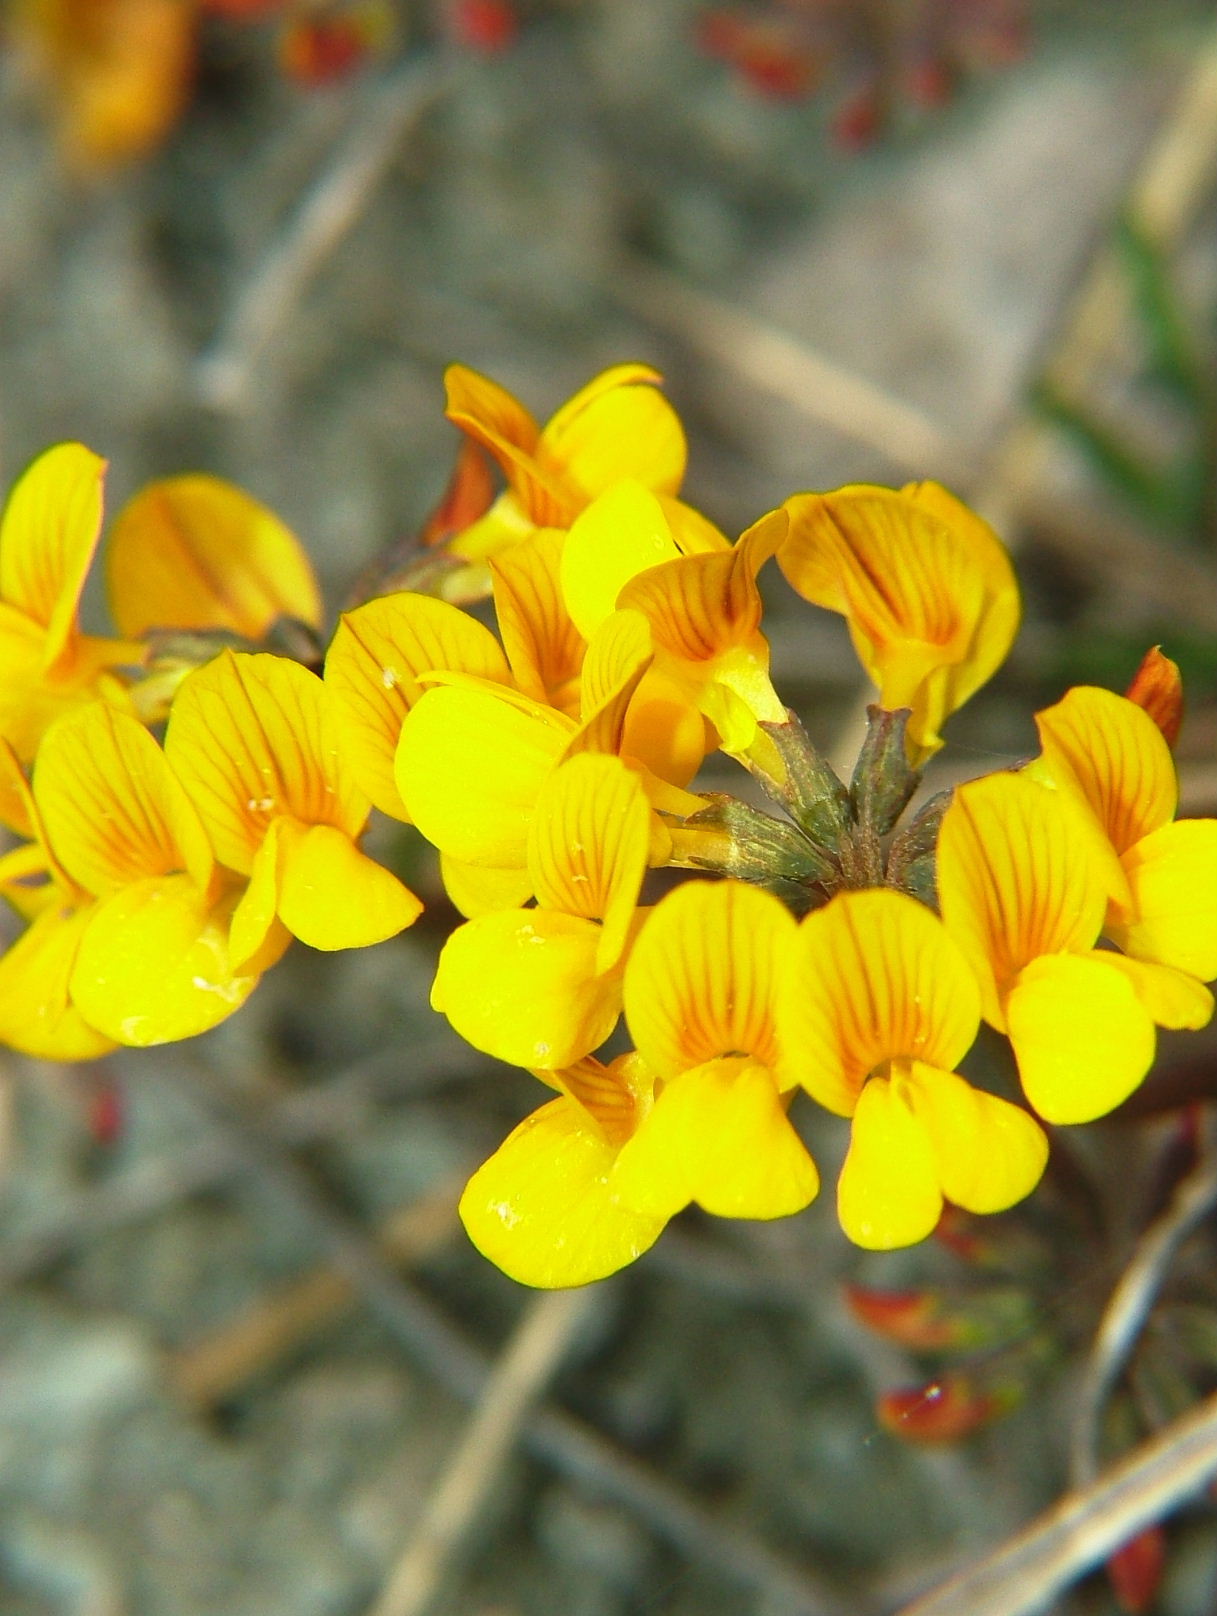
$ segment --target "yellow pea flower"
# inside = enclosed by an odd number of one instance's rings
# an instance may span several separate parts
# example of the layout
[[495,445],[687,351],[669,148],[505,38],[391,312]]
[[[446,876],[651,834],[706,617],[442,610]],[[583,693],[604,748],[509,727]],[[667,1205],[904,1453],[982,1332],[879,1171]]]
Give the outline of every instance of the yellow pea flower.
[[535,908],[512,908],[475,917],[453,932],[441,953],[430,1001],[468,1042],[506,1062],[536,1068],[567,1068],[601,1045],[611,1033],[621,1012],[623,959],[636,924],[636,904],[652,849],[652,810],[638,777],[614,756],[582,753],[561,764],[542,785],[530,825],[527,851],[529,883],[538,900]]
[[122,682],[113,670],[142,662],[143,647],[81,634],[78,623],[79,600],[100,534],[105,461],[79,443],[62,443],[46,451],[31,464],[12,489],[0,523],[0,736],[10,741],[22,763],[31,761],[44,732],[56,716],[102,695],[122,702]]
[[[621,482],[591,503],[572,525],[562,556],[562,588],[572,619],[587,636],[616,608],[638,610],[649,622],[656,649],[655,663],[632,703],[626,743],[657,772],[683,785],[715,743],[732,753],[746,753],[756,740],[758,721],[783,723],[787,714],[770,681],[768,644],[758,629],[763,611],[756,576],[784,539],[788,523],[783,511],[773,512],[752,526],[733,547],[724,540],[692,549],[683,533],[674,530],[656,497],[637,483]],[[703,718],[715,727],[708,735]]]
[[473,1244],[490,1260],[518,1282],[540,1288],[576,1287],[603,1278],[629,1264],[653,1245],[668,1221],[667,1217],[629,1210],[615,1198],[611,1175],[621,1148],[647,1115],[653,1102],[655,1078],[636,1054],[627,1053],[606,1066],[589,1056],[568,1070],[535,1074],[561,1091],[559,1096],[529,1115],[471,1178],[460,1201],[460,1215]]
[[683,430],[673,408],[657,389],[662,377],[647,365],[623,364],[604,371],[566,402],[542,429],[524,405],[499,384],[462,365],[452,365],[446,373],[447,417],[494,456],[507,479],[508,489],[485,514],[448,545],[453,554],[479,562],[515,544],[535,527],[568,528],[579,511],[596,495],[623,478],[633,478],[662,495],[674,496],[683,477],[687,452]]
[[153,629],[185,631],[227,631],[250,642],[261,642],[279,618],[295,618],[318,630],[322,620],[322,602],[313,569],[297,538],[270,510],[243,490],[215,476],[188,474],[157,480],[138,491],[112,522],[106,548],[106,575],[111,613],[121,633],[135,640]]
[[357,845],[370,813],[370,799],[358,788],[340,740],[333,698],[320,679],[298,664],[275,655],[226,652],[187,677],[174,700],[164,751],[197,808],[220,864],[248,878],[248,886],[233,916],[231,948],[237,964],[256,958],[279,922],[304,943],[325,950],[365,946],[394,935],[417,919],[422,904],[396,877],[362,853]]
[[228,949],[229,922],[238,893],[217,874],[203,825],[153,737],[132,717],[102,702],[61,717],[45,734],[35,766],[30,818],[41,843],[51,893],[26,932],[0,962],[0,1001],[5,1004],[2,1036],[22,1049],[84,1059],[118,1043],[142,1046],[188,1037],[213,1027],[241,1006],[276,953],[269,949],[257,962],[235,970]]
[[1155,1047],[1154,1020],[1118,955],[1095,949],[1111,893],[1123,880],[1113,852],[1105,853],[1082,809],[1064,792],[1050,790],[1026,774],[1003,773],[973,781],[957,789],[942,823],[937,850],[938,886],[944,924],[971,963],[980,983],[984,1019],[1010,1037],[1025,1095],[1039,1115],[1053,1123],[1087,1122],[1114,1109],[1140,1084],[1152,1063]]
[[816,1167],[788,1120],[777,1080],[782,1061],[775,1006],[785,957],[796,937],[796,921],[777,899],[762,890],[730,879],[717,884],[694,880],[670,892],[652,911],[631,951],[624,980],[624,1011],[639,1057],[660,1082],[654,1105],[619,1151],[608,1181],[623,1209],[667,1219],[692,1201],[719,1216],[770,1219],[802,1210],[819,1191]]
[[858,484],[831,493],[794,495],[784,503],[792,525],[777,560],[790,583],[806,600],[844,615],[854,647],[886,710],[912,709],[907,732],[912,762],[919,767],[942,746],[941,725],[990,677],[1005,658],[1017,630],[1020,609],[1017,586],[1007,553],[989,526],[940,485],[924,481],[894,490]]
[[1206,1024],[1213,1012],[1213,996],[1200,984],[1217,976],[1217,819],[1175,820],[1178,798],[1176,771],[1166,738],[1150,714],[1134,702],[1099,687],[1073,687],[1058,704],[1036,715],[1043,753],[1032,768],[1079,792],[1113,847],[1127,881],[1127,892],[1110,899],[1103,933],[1129,957],[1126,963],[1143,997],[1153,994],[1155,1017],[1163,1025],[1195,1028]]
[[[527,852],[530,825],[543,784],[561,761],[582,752],[616,753],[631,761],[624,744],[624,723],[630,700],[652,659],[650,633],[641,614],[621,611],[606,621],[588,646],[580,683],[581,721],[512,688],[470,676],[447,675],[415,703],[403,721],[395,762],[396,787],[412,820],[441,853],[448,891],[467,915],[486,908],[517,907],[531,894]],[[702,801],[639,770],[651,805],[683,815],[697,810]]]
[[885,1250],[918,1242],[933,1231],[946,1200],[978,1214],[1004,1210],[1033,1190],[1047,1160],[1047,1140],[1036,1122],[1019,1107],[974,1088],[954,1071],[974,1040],[980,1023],[980,991],[974,974],[938,917],[919,903],[890,889],[843,892],[803,920],[788,955],[779,1008],[784,1078],[799,1083],[829,1111],[852,1118],[851,1141],[838,1184],[838,1214],[846,1235],[863,1247]]
[[513,1278],[541,1288],[582,1284],[614,1272],[650,1248],[672,1216],[691,1201],[720,1216],[769,1219],[799,1211],[814,1198],[819,1185],[815,1165],[788,1121],[775,1074],[780,1059],[774,1003],[784,954],[796,934],[795,922],[776,898],[744,883],[691,882],[667,895],[650,914],[630,953],[625,975],[625,1013],[638,1048],[604,1067],[591,1056],[563,1070],[535,1073],[562,1092],[526,1119],[472,1178],[460,1202],[463,1221],[476,1246]]

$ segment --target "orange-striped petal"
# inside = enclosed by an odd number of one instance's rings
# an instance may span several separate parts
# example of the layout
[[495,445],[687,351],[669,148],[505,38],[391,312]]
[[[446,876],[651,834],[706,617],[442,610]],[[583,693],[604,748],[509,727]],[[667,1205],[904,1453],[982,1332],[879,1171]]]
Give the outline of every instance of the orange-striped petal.
[[111,1051],[116,1041],[88,1023],[72,1000],[69,986],[83,932],[91,917],[91,905],[78,911],[58,900],[39,914],[0,958],[0,1042],[36,1058],[67,1061],[91,1059]]
[[328,824],[355,837],[363,830],[371,806],[356,785],[340,741],[331,695],[320,679],[300,665],[280,656],[226,652],[185,679],[174,701],[165,741],[165,752],[200,813],[220,863],[246,874],[272,821],[286,815],[306,824]]
[[778,1065],[776,994],[784,959],[796,936],[796,922],[779,900],[763,890],[732,880],[716,883],[693,880],[668,893],[653,910],[631,952],[626,970],[624,999],[627,1018],[638,1052],[665,1080],[720,1057],[748,1055],[771,1070]]
[[616,608],[621,591],[632,578],[650,568],[676,559],[680,552],[657,497],[635,480],[617,483],[593,500],[571,525],[561,562],[561,587],[568,612],[581,633],[588,640]]
[[63,443],[45,451],[30,465],[12,489],[0,523],[0,598],[46,629],[41,666],[50,672],[71,659],[79,598],[100,534],[105,461],[79,443]]
[[456,929],[441,952],[431,996],[432,1007],[444,1013],[467,1043],[512,1064],[543,1069],[568,1067],[603,1044],[615,1027],[621,1008],[620,975],[597,976],[596,957],[601,929],[592,921],[543,908],[488,913]]
[[214,1027],[240,1008],[260,979],[255,972],[233,970],[227,946],[231,898],[214,907],[187,875],[174,875],[133,882],[94,906],[85,927],[71,977],[71,997],[89,1023],[117,1042],[139,1048],[189,1037]]
[[578,680],[587,644],[567,613],[559,582],[561,555],[566,536],[560,529],[542,528],[498,556],[491,563],[496,614],[503,643],[517,686],[526,694],[573,714],[578,708]]
[[1130,955],[1185,971],[1204,982],[1217,977],[1217,819],[1195,819],[1168,823],[1139,841],[1122,859],[1132,893],[1128,911],[1109,917],[1105,933]]
[[346,833],[326,824],[302,825],[287,818],[280,826],[277,913],[290,932],[311,947],[329,951],[375,944],[395,935],[413,923],[422,911],[422,903],[397,877],[361,852]]
[[919,902],[889,889],[844,892],[803,920],[786,956],[779,1001],[783,1085],[801,1084],[828,1110],[850,1116],[868,1076],[890,1061],[915,1059],[951,1071],[971,1046],[980,1022],[980,993],[974,974],[940,920]]
[[852,1122],[849,1148],[838,1180],[837,1205],[841,1227],[852,1242],[867,1249],[888,1250],[913,1244],[929,1236],[941,1215],[943,1201],[937,1165],[927,1125],[915,1114],[907,1084],[879,1076],[866,1083],[858,1099]]
[[551,467],[540,466],[536,455],[539,437],[536,422],[524,406],[497,383],[465,367],[454,364],[446,371],[447,418],[487,449],[497,461],[522,507],[534,524],[567,527],[580,503],[566,479]]
[[660,1235],[667,1220],[629,1211],[613,1199],[608,1179],[617,1151],[575,1101],[564,1097],[551,1101],[521,1123],[492,1157],[473,1175],[460,1201],[460,1214],[471,1240],[484,1256],[521,1283],[543,1288],[583,1285],[619,1270],[647,1250]]
[[463,862],[498,868],[525,867],[528,827],[540,787],[567,747],[574,726],[556,711],[533,704],[527,709],[486,689],[452,685],[429,690],[405,718],[394,767],[398,789],[414,823],[443,852]]
[[824,495],[795,495],[785,503],[791,517],[791,531],[778,559],[792,586],[811,602],[845,614],[856,649],[886,708],[912,708],[908,732],[919,763],[941,746],[940,724],[988,679],[1004,659],[1017,629],[1019,608],[1017,588],[1006,552],[988,526],[939,486],[925,482],[900,491],[855,485]]
[[1169,747],[1174,748],[1183,719],[1183,692],[1181,674],[1177,663],[1163,654],[1160,646],[1153,646],[1145,655],[1125,693],[1128,699],[1145,710],[1162,733]]
[[592,754],[576,755],[553,772],[539,794],[529,834],[528,864],[539,906],[603,922],[594,966],[598,975],[612,968],[624,952],[648,861],[651,809],[638,777],[616,757]]
[[1024,1091],[1035,1111],[1048,1122],[1062,1124],[1088,1122],[1111,1111],[1139,1086],[1151,1066],[1155,1050],[1154,1024],[1127,976],[1097,955],[1051,954],[1032,960],[1018,977],[1006,1005],[1006,1023]]
[[157,743],[141,723],[99,701],[55,722],[42,742],[34,772],[34,791],[46,836],[69,877],[98,897],[138,879],[185,870],[199,889],[208,887],[214,862],[203,824]]
[[746,1058],[717,1059],[682,1073],[664,1087],[649,1115],[622,1149],[610,1176],[610,1187],[623,1207],[668,1218],[692,1201],[716,1216],[765,1220],[793,1214],[807,1206],[819,1190],[819,1178],[815,1165],[790,1123],[770,1071]]
[[274,513],[248,493],[216,476],[189,474],[155,481],[139,491],[113,522],[107,544],[106,569],[111,612],[122,633],[134,639],[154,628],[185,630],[226,630],[254,642],[261,640],[280,617],[291,617],[318,628],[322,619],[322,601],[312,566],[298,539]]
[[543,429],[537,448],[538,463],[543,467],[553,467],[586,501],[627,477],[658,493],[675,495],[685,472],[687,449],[683,429],[674,409],[655,385],[661,378],[646,367],[626,364],[605,372],[563,406]]
[[958,1075],[913,1060],[903,1080],[907,1083],[911,1108],[928,1132],[940,1187],[947,1200],[973,1213],[984,1214],[1002,1211],[1025,1198],[1040,1180],[1048,1158],[1048,1142],[1042,1129],[1026,1111],[998,1097],[975,1088]]
[[1038,956],[1088,949],[1098,939],[1112,874],[1098,858],[1069,800],[1022,775],[999,773],[959,786],[942,822],[937,851],[938,888],[944,923],[978,975],[985,1019],[1002,1031],[1005,1027],[1002,1002],[1022,970]]
[[1140,840],[1173,819],[1177,803],[1177,784],[1173,761],[1167,742],[1149,714],[1136,704],[1103,688],[1081,686],[1072,688],[1059,703],[1035,715],[1046,766],[1077,786],[1119,854],[1123,855]]
[[325,661],[325,684],[333,693],[342,716],[344,748],[357,783],[378,809],[401,821],[409,818],[394,779],[394,759],[405,715],[424,693],[418,676],[440,670],[464,672],[494,682],[506,683],[511,677],[505,657],[492,633],[466,612],[428,596],[402,592],[375,599],[342,616]]

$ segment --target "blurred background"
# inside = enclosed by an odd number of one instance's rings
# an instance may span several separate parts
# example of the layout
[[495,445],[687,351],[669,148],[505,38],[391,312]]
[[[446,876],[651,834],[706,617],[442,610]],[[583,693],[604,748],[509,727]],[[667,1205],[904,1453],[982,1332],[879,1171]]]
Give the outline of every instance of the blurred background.
[[[1190,706],[1178,753],[1185,810],[1217,812],[1213,534],[1217,529],[1217,15],[1210,0],[451,0],[6,0],[0,43],[0,484],[48,442],[77,437],[108,458],[111,511],[150,478],[201,468],[235,480],[275,509],[305,541],[336,613],[363,567],[419,530],[444,489],[457,439],[443,416],[443,367],[460,359],[512,388],[542,419],[604,365],[635,358],[658,366],[691,437],[687,497],[733,534],[795,490],[935,476],[978,504],[1016,551],[1027,621],[1007,669],[953,721],[938,786],[1032,751],[1032,713],[1079,680],[1123,687],[1156,641],[1183,666]],[[435,952],[452,918],[421,848],[380,826],[381,849],[431,901],[419,927],[375,951],[321,957],[297,945],[233,1022],[194,1042],[66,1070],[2,1054],[0,1097],[0,1613],[10,1616],[838,1616],[895,1611],[1088,1476],[1064,1434],[1078,1373],[1113,1282],[1197,1145],[1197,1102],[1213,1093],[1213,1043],[1164,1041],[1159,1075],[1134,1105],[1072,1146],[1029,1212],[889,1258],[847,1250],[825,1204],[783,1224],[737,1226],[686,1215],[629,1274],[579,1295],[533,1299],[472,1252],[454,1215],[461,1179],[536,1102],[535,1084],[469,1052],[426,1005]],[[1127,1448],[1217,1382],[1212,1215],[1183,1244],[1162,1307],[1090,1460]],[[1047,1609],[1208,1616],[1217,1608],[1217,1525],[1203,1502]],[[865,694],[843,628],[797,604],[778,578],[771,585],[775,683],[824,747],[849,766]],[[927,1285],[954,1322],[937,1330],[911,1317]],[[816,1138],[822,1163],[843,1150],[831,1126]]]

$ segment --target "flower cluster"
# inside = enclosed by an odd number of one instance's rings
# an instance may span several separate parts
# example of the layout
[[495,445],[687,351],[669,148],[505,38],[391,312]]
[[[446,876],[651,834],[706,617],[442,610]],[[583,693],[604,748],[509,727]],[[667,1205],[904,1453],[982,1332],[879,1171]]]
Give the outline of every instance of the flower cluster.
[[[995,1213],[1031,1193],[1049,1155],[1044,1124],[1082,1124],[1121,1104],[1151,1068],[1157,1026],[1198,1028],[1210,1018],[1217,963],[1217,820],[1175,821],[1178,671],[1155,650],[1126,696],[1082,686],[1039,715],[1040,755],[917,806],[914,795],[950,716],[1000,665],[1018,628],[1018,591],[1006,552],[983,520],[936,483],[794,495],[733,542],[680,497],[686,440],[652,370],[627,364],[598,376],[543,427],[502,387],[460,366],[449,371],[449,416],[466,436],[453,484],[425,537],[431,548],[342,619],[323,654],[317,588],[293,536],[249,496],[207,477],[174,478],[145,489],[120,515],[108,542],[111,606],[122,640],[84,638],[75,608],[100,527],[101,461],[76,444],[48,451],[13,490],[0,535],[0,656],[5,662],[0,812],[20,841],[0,862],[0,887],[28,926],[0,961],[0,1038],[32,1053],[70,1059],[197,1034],[236,1010],[293,936],[324,950],[369,945],[409,926],[420,902],[359,846],[372,806],[434,843],[459,923],[440,952],[431,1001],[471,1045],[532,1072],[552,1093],[469,1181],[461,1211],[474,1243],[511,1275],[536,1286],[578,1285],[628,1264],[690,1203],[729,1218],[773,1218],[800,1211],[818,1194],[819,1174],[805,1141],[816,1105],[851,1122],[836,1198],[843,1230],[861,1246],[890,1249],[928,1236],[947,1206]],[[878,698],[852,779],[840,781],[771,684],[758,575],[771,559],[804,601],[841,614]],[[983,1021],[1008,1039],[1022,1092],[1002,1095],[960,1073]],[[746,769],[774,807],[690,789],[703,758],[718,749]],[[464,608],[491,595],[498,635]]]

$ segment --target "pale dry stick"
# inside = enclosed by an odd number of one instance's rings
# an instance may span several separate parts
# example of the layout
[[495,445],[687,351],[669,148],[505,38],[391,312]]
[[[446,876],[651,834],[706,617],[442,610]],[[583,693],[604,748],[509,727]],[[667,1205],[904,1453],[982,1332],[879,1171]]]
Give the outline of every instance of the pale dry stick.
[[[463,1402],[476,1403],[492,1370],[483,1351],[458,1331],[429,1300],[403,1280],[371,1245],[362,1229],[324,1200],[310,1178],[270,1134],[236,1112],[222,1094],[223,1076],[195,1059],[190,1082],[175,1072],[182,1097],[206,1109],[260,1185],[303,1219],[332,1264],[353,1282],[364,1304],[422,1369]],[[521,1432],[524,1447],[560,1474],[631,1509],[653,1531],[691,1559],[735,1584],[762,1591],[796,1616],[843,1616],[843,1607],[807,1570],[791,1564],[742,1527],[716,1518],[671,1483],[615,1446],[610,1440],[565,1411],[543,1407],[532,1412]],[[853,1602],[848,1616],[866,1616],[867,1608]]]
[[[167,1367],[167,1380],[180,1397],[195,1406],[215,1406],[349,1308],[357,1299],[351,1279],[332,1268],[320,1267],[271,1296],[260,1298],[246,1311],[216,1331],[171,1355]],[[445,1243],[458,1228],[457,1205],[468,1171],[446,1178],[386,1220],[377,1233],[376,1242],[383,1254],[398,1267],[418,1263]]]
[[704,355],[824,426],[873,448],[898,465],[919,476],[936,474],[945,480],[965,475],[958,448],[926,415],[794,337],[754,315],[690,285],[669,272],[630,255],[615,262],[606,288],[615,300],[641,318],[681,337],[692,351]]
[[1090,1487],[1067,1494],[1049,1510],[985,1558],[900,1610],[896,1616],[1026,1616],[1043,1611],[1055,1595],[1105,1560],[1128,1539],[1187,1501],[1217,1474],[1217,1395],[1213,1395],[1104,1472]]
[[237,411],[247,396],[257,358],[291,314],[309,281],[361,216],[398,153],[409,130],[451,87],[460,68],[456,58],[437,52],[415,54],[371,91],[330,161],[303,198],[281,237],[274,243],[241,292],[220,336],[196,364],[195,386],[202,401],[216,410]]
[[486,1381],[483,1392],[412,1535],[368,1616],[425,1616],[453,1557],[480,1513],[522,1431],[524,1422],[562,1363],[600,1300],[590,1288],[545,1293],[533,1299]]
[[1098,1470],[1099,1429],[1103,1409],[1131,1355],[1181,1242],[1217,1205],[1217,1145],[1210,1120],[1205,1151],[1196,1167],[1180,1183],[1168,1207],[1145,1231],[1106,1306],[1078,1390],[1071,1448],[1071,1481],[1076,1488],[1090,1482]]

